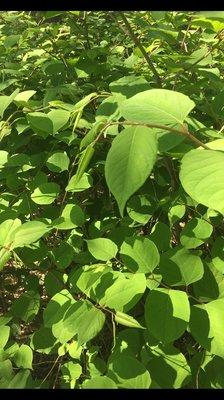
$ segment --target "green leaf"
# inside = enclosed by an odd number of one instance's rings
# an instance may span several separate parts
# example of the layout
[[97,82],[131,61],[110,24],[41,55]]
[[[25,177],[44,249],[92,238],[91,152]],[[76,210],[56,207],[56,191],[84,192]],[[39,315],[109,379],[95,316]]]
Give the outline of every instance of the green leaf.
[[130,356],[122,355],[112,361],[109,365],[109,369],[108,376],[116,382],[119,388],[136,389],[148,389],[151,383],[151,379],[149,373],[146,369],[143,364],[141,364],[138,360]]
[[30,375],[30,371],[21,371],[16,374],[10,382],[7,388],[10,389],[19,389],[26,388],[27,386],[27,381]]
[[131,316],[122,312],[118,311],[117,311],[115,315],[115,321],[120,324],[126,326],[134,328],[138,328],[145,329],[143,326],[138,323],[138,321]]
[[83,266],[76,271],[74,271],[74,272],[70,278],[70,283],[74,286],[76,285],[79,289],[89,297],[91,297],[92,294],[96,287],[99,283],[103,275],[111,271],[111,267],[107,265],[101,264],[95,264],[93,265],[87,266]]
[[191,370],[183,354],[177,348],[172,345],[167,345],[163,346],[162,345],[150,348],[149,361],[147,367],[150,373],[152,380],[157,382],[160,388],[175,388],[175,389],[183,387],[186,385],[191,375]]
[[128,201],[127,206],[127,211],[129,216],[135,221],[141,224],[145,225],[149,220],[151,218],[156,207],[152,200],[148,197],[144,195],[137,195],[135,196],[134,196]]
[[43,235],[50,231],[50,227],[44,223],[39,221],[29,221],[18,227],[14,232],[14,237],[12,247],[12,249],[23,246],[28,245],[35,242],[40,239]]
[[224,214],[224,183],[223,176],[224,158],[224,154],[222,151],[208,150],[197,150],[192,150],[185,155],[182,159],[180,174],[180,179],[184,189],[194,200],[223,214]]
[[16,318],[22,319],[25,323],[32,321],[37,314],[39,310],[40,304],[40,297],[39,293],[32,291],[26,291],[28,292],[22,294],[18,299],[14,300],[14,301],[11,308],[10,313]]
[[122,116],[126,119],[132,121],[144,123],[148,123],[172,126],[182,124],[189,113],[195,106],[194,102],[187,96],[181,93],[164,89],[152,89],[137,94],[129,99],[123,102],[120,107]]
[[45,138],[50,135],[53,134],[54,129],[52,120],[48,117],[48,115],[41,112],[35,112],[27,114],[27,120],[30,126],[36,134]]
[[127,201],[143,184],[150,174],[151,171],[156,160],[157,146],[156,134],[151,129],[144,127],[130,127],[125,129],[114,139],[111,147],[108,153],[105,166],[105,175],[108,187],[113,194],[118,204],[121,215],[123,215],[124,208]]
[[13,360],[17,366],[17,367],[27,369],[32,369],[33,353],[31,349],[28,345],[22,344],[15,354],[13,358]]
[[9,338],[10,331],[10,327],[6,325],[2,326],[1,327],[0,344],[0,346],[1,350],[6,344]]
[[170,229],[167,225],[160,221],[158,221],[153,227],[149,237],[155,244],[160,251],[165,251],[169,249],[170,248],[171,234]]
[[186,209],[185,205],[179,204],[173,206],[169,209],[168,216],[169,220],[171,225],[172,225],[177,222],[177,221],[183,217],[186,211]]
[[[124,278],[122,274],[120,276],[112,285],[111,282],[111,273],[105,275],[105,282],[107,275],[110,280],[108,279],[107,285],[110,284],[108,288],[104,290],[103,296],[99,296],[99,303],[117,311],[127,312],[129,310],[137,303],[142,296],[145,291],[146,287],[146,280],[145,275],[140,273],[138,274],[129,274],[132,276],[129,278]],[[103,290],[103,286],[102,286],[101,290]],[[97,290],[96,293],[97,296]]]
[[31,198],[35,204],[45,205],[53,203],[59,194],[60,190],[60,186],[58,184],[54,183],[44,183],[35,189],[31,195]]
[[65,343],[72,338],[77,334],[78,338],[78,344],[80,345],[87,342],[97,335],[102,328],[105,321],[105,316],[102,312],[85,301],[79,300],[68,308],[63,317],[58,322],[53,324],[52,329],[53,334],[61,343]]
[[9,153],[7,151],[1,150],[0,151],[0,167],[7,163],[8,159],[8,157]]
[[11,361],[8,358],[7,360],[1,361],[0,364],[0,379],[3,378],[10,381],[12,378],[13,373],[13,369]]
[[53,172],[62,172],[66,170],[68,170],[69,164],[70,162],[69,157],[68,157],[66,152],[62,152],[56,152],[51,155],[47,160],[46,164],[49,170]]
[[217,237],[215,241],[214,242],[211,252],[212,262],[216,269],[222,273],[224,273],[224,238],[222,237]]
[[169,343],[178,338],[183,334],[187,327],[190,316],[190,307],[187,295],[186,293],[178,290],[159,288],[156,289],[151,291],[146,299],[145,308],[145,319],[147,328],[150,334],[164,343]]
[[4,113],[7,108],[13,101],[19,92],[19,89],[17,89],[9,96],[0,96],[0,117],[2,118],[4,114]]
[[52,110],[47,114],[48,118],[52,121],[53,129],[52,133],[54,134],[57,132],[66,125],[69,120],[70,116],[70,112],[69,112],[65,110]]
[[117,387],[113,380],[106,376],[96,376],[84,381],[82,385],[82,388],[85,389],[116,389]]
[[75,301],[72,296],[68,291],[67,289],[63,289],[63,290],[55,294],[48,303],[43,313],[44,326],[48,328],[48,327],[52,327],[56,322],[60,321],[61,317],[63,316],[65,312]]
[[77,179],[77,175],[72,176],[68,183],[67,187],[65,189],[66,191],[71,192],[78,192],[83,191],[91,187],[92,183],[92,177],[88,174],[86,173],[85,172],[79,180]]
[[65,230],[72,229],[78,226],[82,226],[84,224],[85,220],[85,216],[82,210],[78,205],[74,204],[66,204],[66,205],[63,210],[61,216],[53,221],[52,226],[60,230]]
[[186,224],[181,233],[180,240],[181,244],[186,248],[188,249],[195,248],[201,245],[202,244],[211,236],[213,229],[212,225],[208,222],[202,219],[197,218],[193,218]]
[[121,247],[120,251],[124,265],[130,270],[134,272],[147,273],[152,272],[156,267],[159,263],[160,259],[159,253],[156,246],[152,241],[147,238],[137,237],[129,237],[131,238],[126,238]]
[[213,301],[206,304],[192,306],[190,322],[190,330],[194,338],[198,341],[200,345],[213,354],[217,355],[220,357],[224,358],[224,329],[223,331],[224,317],[223,311],[224,303],[224,299],[218,299]]
[[25,106],[30,98],[37,92],[34,90],[28,90],[26,91],[25,91],[18,93],[16,97],[14,98],[14,102],[16,102],[21,106]]
[[186,285],[186,286],[197,281],[201,279],[204,273],[203,264],[199,256],[182,247],[178,246],[169,250],[165,253],[161,255],[161,259],[159,267],[159,270],[163,277],[164,282],[168,284],[173,286]]
[[117,253],[118,249],[116,244],[109,239],[105,238],[96,238],[98,239],[86,240],[89,252],[98,260],[107,261],[115,257]]

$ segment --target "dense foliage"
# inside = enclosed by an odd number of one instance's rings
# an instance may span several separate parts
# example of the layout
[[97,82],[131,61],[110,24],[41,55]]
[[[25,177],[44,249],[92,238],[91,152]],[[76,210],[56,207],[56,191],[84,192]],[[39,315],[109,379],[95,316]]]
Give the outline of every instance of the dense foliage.
[[48,12],[1,12],[0,17],[0,138],[0,388],[224,388],[224,237],[223,230],[224,198],[224,93],[222,76],[224,72],[223,47],[224,12],[105,12],[52,11]]

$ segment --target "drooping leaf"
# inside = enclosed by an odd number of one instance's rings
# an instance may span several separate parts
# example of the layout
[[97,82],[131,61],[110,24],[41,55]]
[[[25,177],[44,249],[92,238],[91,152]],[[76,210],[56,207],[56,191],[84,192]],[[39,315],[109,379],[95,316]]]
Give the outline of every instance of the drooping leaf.
[[105,167],[105,175],[108,187],[113,194],[118,204],[121,215],[123,215],[124,208],[127,201],[143,184],[150,174],[156,159],[157,145],[156,135],[151,129],[144,127],[130,127],[124,129],[114,140],[107,156]]

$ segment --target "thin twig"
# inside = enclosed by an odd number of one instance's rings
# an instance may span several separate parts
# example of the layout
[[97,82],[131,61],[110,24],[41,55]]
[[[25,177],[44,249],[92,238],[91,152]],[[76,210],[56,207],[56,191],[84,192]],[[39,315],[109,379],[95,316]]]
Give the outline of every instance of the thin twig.
[[118,14],[124,22],[126,29],[125,31],[122,26],[116,18],[115,19],[112,13],[111,16],[111,17],[116,20],[117,23],[122,30],[132,39],[135,44],[139,49],[144,57],[150,69],[154,76],[159,87],[162,87],[162,83],[161,78],[156,69],[154,66],[153,62],[151,61],[150,57],[145,50],[142,44],[135,34],[131,26],[124,13],[122,12],[118,12]]

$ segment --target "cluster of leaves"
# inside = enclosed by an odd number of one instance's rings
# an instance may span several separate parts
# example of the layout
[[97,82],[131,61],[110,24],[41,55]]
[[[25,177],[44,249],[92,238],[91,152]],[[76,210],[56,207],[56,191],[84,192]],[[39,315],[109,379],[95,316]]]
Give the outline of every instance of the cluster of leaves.
[[0,331],[0,388],[224,388],[224,244],[223,225],[224,203],[224,150],[223,127],[224,122],[223,57],[222,32],[224,28],[224,12],[159,12],[50,12],[2,12],[0,18],[0,62],[1,66],[0,125],[0,271],[1,276]]

